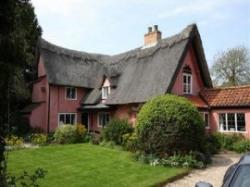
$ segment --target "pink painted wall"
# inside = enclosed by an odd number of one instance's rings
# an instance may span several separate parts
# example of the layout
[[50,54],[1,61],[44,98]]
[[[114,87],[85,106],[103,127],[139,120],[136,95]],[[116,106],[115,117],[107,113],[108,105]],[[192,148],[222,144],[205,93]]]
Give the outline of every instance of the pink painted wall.
[[[212,110],[210,114],[210,128],[211,132],[214,132],[219,131],[219,113],[245,113],[246,132],[239,132],[248,138],[250,138],[250,109],[228,109],[224,110],[220,109],[221,110],[217,109],[219,110]],[[229,132],[227,133],[231,133],[233,132]]]
[[47,128],[46,124],[48,123],[46,121],[47,117],[46,112],[47,106],[46,108],[46,103],[41,103],[40,106],[34,109],[29,116],[29,120],[31,127],[35,128],[39,128],[44,130],[46,133]]
[[194,51],[192,47],[189,47],[189,50],[188,50],[185,58],[179,73],[178,74],[176,80],[172,89],[171,93],[179,95],[183,95],[183,75],[182,71],[185,66],[187,65],[191,68],[192,74],[192,91],[193,95],[199,95],[199,91],[204,87],[200,74],[200,71],[198,66],[196,57]]
[[122,105],[118,106],[116,110],[115,111],[113,116],[116,118],[121,119],[126,119],[134,126],[136,122],[136,112],[132,110],[132,107],[135,107],[136,105],[129,104],[127,105]]
[[62,86],[50,85],[50,129],[53,131],[58,125],[58,114],[61,113],[76,113],[77,115],[77,123],[80,123],[81,121],[81,116],[79,112],[77,110],[80,106],[80,102],[82,98],[86,95],[86,90],[83,88],[77,88],[77,99],[75,100],[70,100],[66,99],[66,93],[65,86]]
[[39,79],[33,84],[32,99],[33,102],[37,102],[46,101],[47,93],[47,88],[48,82],[46,77],[41,77],[43,78]]

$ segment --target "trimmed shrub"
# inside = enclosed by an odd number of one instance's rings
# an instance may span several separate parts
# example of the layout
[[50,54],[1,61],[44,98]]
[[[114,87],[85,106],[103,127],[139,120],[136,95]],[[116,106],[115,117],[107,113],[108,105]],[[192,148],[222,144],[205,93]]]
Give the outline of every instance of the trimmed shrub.
[[35,145],[46,145],[47,143],[47,135],[43,134],[32,134],[31,137],[31,143]]
[[113,119],[108,123],[108,124],[104,130],[103,132],[103,136],[106,141],[112,141],[116,143],[117,145],[121,145],[123,142],[123,135],[128,133],[132,133],[133,131],[133,129],[131,125],[129,124],[127,120]]
[[205,128],[201,116],[196,108],[186,99],[182,97],[166,94],[168,95],[158,96],[144,104],[139,113],[138,116],[136,128],[136,132],[138,136],[138,142],[139,148],[147,154],[166,155],[164,154],[172,155],[176,152],[183,153],[189,153],[191,150],[205,152],[205,145],[204,141],[205,133]]

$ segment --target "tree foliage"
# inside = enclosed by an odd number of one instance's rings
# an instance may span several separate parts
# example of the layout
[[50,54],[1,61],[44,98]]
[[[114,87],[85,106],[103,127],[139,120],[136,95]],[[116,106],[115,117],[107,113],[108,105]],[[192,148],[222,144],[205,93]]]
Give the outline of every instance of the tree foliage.
[[[41,29],[36,18],[34,11],[34,9],[29,0],[4,0],[0,2],[0,88],[1,92],[0,97],[0,146],[0,161],[1,165],[0,170],[0,186],[4,186],[4,168],[1,161],[4,160],[4,145],[3,136],[8,132],[10,123],[18,111],[30,98],[30,90],[28,86],[29,82],[32,80],[34,68],[36,45],[38,38],[41,34]],[[25,72],[31,72],[29,75]]]
[[211,70],[214,84],[218,86],[233,86],[246,84],[250,84],[250,57],[249,50],[245,47],[235,47],[219,53],[215,56],[215,60]]
[[196,108],[189,101],[184,98],[178,96],[170,95],[165,95],[161,96],[158,96],[144,104],[139,113],[138,116],[136,128],[136,132],[138,136],[138,144],[141,150],[148,154],[154,154],[158,155],[167,154],[173,154],[176,152],[183,153],[187,153],[192,150],[193,151],[200,151],[204,152],[204,134],[205,130],[201,116]]

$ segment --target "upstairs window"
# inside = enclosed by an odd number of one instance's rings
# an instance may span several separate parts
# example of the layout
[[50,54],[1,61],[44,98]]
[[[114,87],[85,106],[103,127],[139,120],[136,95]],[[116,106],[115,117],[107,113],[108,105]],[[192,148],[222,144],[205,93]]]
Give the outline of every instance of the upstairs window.
[[107,98],[110,93],[110,86],[104,86],[106,87],[102,87],[102,99],[107,99]]
[[245,116],[245,114],[243,113],[220,113],[219,116],[219,123],[220,131],[225,131],[238,132],[242,132],[246,131]]
[[189,66],[185,66],[183,69],[183,93],[186,94],[192,94],[192,74],[191,70]]
[[66,87],[66,99],[71,100],[76,100],[77,98],[77,89],[74,87]]

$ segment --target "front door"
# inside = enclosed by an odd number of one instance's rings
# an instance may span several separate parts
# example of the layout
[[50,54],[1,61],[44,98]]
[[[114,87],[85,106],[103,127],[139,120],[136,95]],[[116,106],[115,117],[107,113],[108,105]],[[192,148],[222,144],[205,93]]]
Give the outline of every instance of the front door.
[[89,125],[89,113],[87,112],[83,112],[81,116],[82,120],[82,124],[86,127],[87,130],[90,130],[88,129]]

